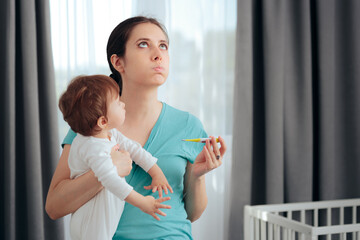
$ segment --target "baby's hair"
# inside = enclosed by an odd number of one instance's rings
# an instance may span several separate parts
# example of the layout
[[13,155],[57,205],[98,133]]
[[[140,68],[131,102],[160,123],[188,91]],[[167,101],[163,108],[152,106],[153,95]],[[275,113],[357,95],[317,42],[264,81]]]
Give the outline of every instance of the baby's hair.
[[64,120],[68,123],[72,130],[85,136],[91,136],[99,132],[101,130],[96,127],[98,119],[102,116],[107,117],[107,101],[110,93],[115,99],[119,94],[119,85],[111,78],[104,75],[82,75],[77,77],[76,77],[71,81],[66,90],[61,96],[59,100],[59,107],[63,115]]

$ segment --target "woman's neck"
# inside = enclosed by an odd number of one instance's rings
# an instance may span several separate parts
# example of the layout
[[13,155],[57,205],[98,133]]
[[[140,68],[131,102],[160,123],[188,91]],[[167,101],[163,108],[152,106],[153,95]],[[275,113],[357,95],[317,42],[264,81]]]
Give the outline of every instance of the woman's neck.
[[130,121],[135,121],[144,120],[149,118],[153,118],[153,116],[158,114],[161,110],[162,104],[157,98],[157,88],[155,88],[151,91],[147,90],[148,91],[143,91],[139,89],[133,91],[129,91],[129,89],[124,89],[122,94],[121,99],[125,104],[126,113],[125,122]]
[[125,136],[138,142],[143,146],[148,138],[152,129],[157,121],[162,109],[162,104],[157,98],[157,88],[154,88],[154,91],[141,91],[140,89],[136,91],[131,91],[125,88],[122,93],[121,100],[125,103],[125,107],[126,111],[125,121],[120,130]]

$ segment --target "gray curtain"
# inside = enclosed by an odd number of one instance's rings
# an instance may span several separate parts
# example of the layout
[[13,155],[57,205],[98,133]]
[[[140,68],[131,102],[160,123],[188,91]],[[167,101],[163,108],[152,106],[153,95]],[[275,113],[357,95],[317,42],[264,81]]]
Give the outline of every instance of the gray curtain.
[[229,233],[228,239],[243,239],[243,209],[246,204],[252,205],[352,198],[360,197],[360,7],[360,0],[312,0],[308,1],[288,0],[238,0],[236,67],[234,106],[233,160]]
[[0,239],[63,239],[63,221],[53,221],[49,219],[44,209],[45,199],[52,175],[59,157],[59,150],[57,128],[55,85],[50,36],[49,2],[45,0],[1,0],[0,5],[0,75],[1,82],[0,93],[1,98],[0,105],[1,120],[0,127],[0,157],[1,161],[0,172],[1,181],[0,188],[0,205],[1,209],[0,228]]

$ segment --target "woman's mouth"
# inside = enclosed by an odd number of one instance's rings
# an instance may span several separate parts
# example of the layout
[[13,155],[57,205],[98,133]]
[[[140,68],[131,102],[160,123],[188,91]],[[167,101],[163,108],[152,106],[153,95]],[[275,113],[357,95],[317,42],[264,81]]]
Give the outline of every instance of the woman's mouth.
[[160,66],[155,67],[153,69],[157,72],[163,72],[164,70],[164,68]]

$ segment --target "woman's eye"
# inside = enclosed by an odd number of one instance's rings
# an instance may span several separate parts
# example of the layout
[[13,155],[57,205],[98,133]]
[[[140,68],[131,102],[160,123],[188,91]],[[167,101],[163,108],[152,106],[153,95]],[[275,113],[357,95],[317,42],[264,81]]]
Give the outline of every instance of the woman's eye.
[[169,49],[167,48],[169,47],[165,44],[161,44],[160,47],[160,49],[165,50]]
[[148,47],[148,44],[145,42],[141,42],[138,46],[142,48],[144,48]]

